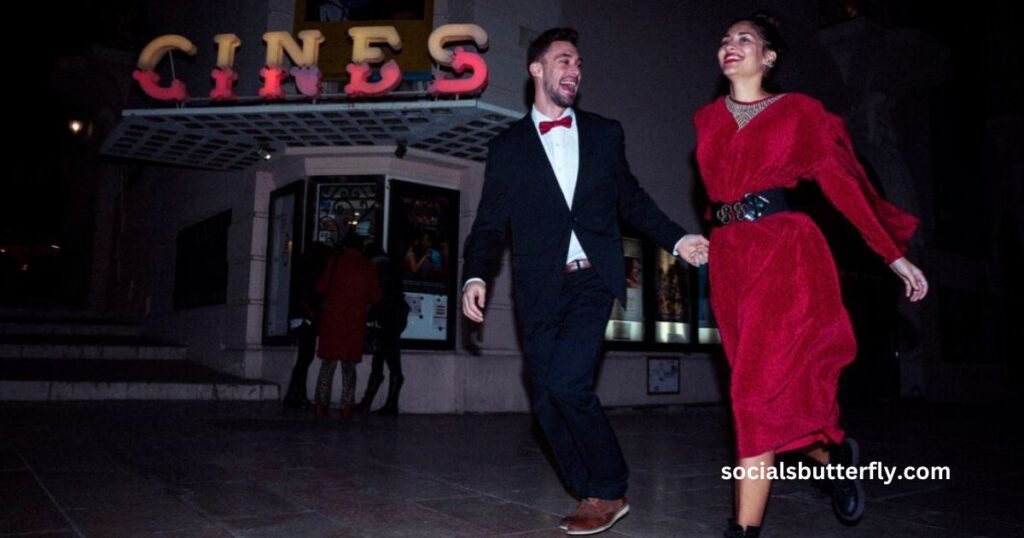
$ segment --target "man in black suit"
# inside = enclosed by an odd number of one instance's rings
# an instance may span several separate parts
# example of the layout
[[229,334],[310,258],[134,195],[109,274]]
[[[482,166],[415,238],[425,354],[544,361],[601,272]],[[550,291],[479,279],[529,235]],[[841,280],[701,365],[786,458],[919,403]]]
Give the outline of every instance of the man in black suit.
[[487,280],[496,270],[507,231],[511,229],[512,261],[516,309],[523,328],[523,348],[532,384],[532,407],[554,454],[566,485],[581,500],[575,511],[562,520],[560,527],[570,535],[593,534],[607,529],[630,510],[625,500],[628,470],[615,437],[592,386],[613,298],[625,303],[624,255],[618,221],[620,215],[663,247],[696,265],[706,261],[708,241],[699,235],[686,235],[682,228],[667,218],[638,184],[625,159],[623,133],[620,123],[573,109],[582,75],[576,30],[558,27],[544,32],[528,48],[528,69],[534,83],[534,110],[490,143],[482,195],[473,226],[465,245],[463,313],[473,321],[482,322]]

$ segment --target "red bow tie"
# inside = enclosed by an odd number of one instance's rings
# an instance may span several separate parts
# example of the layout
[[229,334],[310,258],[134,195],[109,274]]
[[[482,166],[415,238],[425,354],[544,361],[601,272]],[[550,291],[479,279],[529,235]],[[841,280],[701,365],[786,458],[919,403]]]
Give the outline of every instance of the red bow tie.
[[555,121],[541,121],[539,124],[539,128],[541,135],[545,134],[555,127],[560,127],[571,128],[572,122],[572,116],[567,116]]

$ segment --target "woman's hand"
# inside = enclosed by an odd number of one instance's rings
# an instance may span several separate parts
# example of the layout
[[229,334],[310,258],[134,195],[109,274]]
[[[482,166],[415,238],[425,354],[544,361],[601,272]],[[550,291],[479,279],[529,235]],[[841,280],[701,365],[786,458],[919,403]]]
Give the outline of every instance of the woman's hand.
[[905,294],[911,302],[916,302],[924,298],[928,291],[928,283],[922,271],[905,257],[901,257],[890,264],[890,268],[902,279],[905,285]]

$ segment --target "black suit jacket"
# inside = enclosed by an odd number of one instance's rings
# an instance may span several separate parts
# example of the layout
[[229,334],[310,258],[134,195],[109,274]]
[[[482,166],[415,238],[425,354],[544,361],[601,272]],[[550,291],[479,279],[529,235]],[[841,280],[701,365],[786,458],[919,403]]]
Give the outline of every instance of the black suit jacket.
[[507,231],[511,232],[512,273],[517,311],[524,322],[539,320],[554,313],[556,299],[561,286],[571,231],[575,232],[593,267],[610,290],[625,305],[625,266],[618,215],[670,252],[685,232],[662,212],[630,172],[625,156],[623,130],[618,122],[576,110],[575,114],[579,138],[579,170],[572,208],[568,207],[530,115],[515,123],[490,143],[482,194],[473,226],[464,246],[463,282],[471,278],[490,279],[498,267]]

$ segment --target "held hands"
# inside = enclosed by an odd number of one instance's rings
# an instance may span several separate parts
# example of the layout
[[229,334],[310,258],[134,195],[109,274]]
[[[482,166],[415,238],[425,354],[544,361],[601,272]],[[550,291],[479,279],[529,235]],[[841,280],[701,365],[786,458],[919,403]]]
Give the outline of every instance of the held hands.
[[[698,267],[708,262],[709,241],[700,234],[688,234],[678,241],[675,247],[676,253],[693,266]],[[465,285],[462,298],[462,304],[463,314],[471,320],[480,323],[484,321],[483,311],[486,300],[486,285],[478,281],[474,281]]]
[[922,271],[912,263],[904,257],[901,257],[888,265],[903,281],[905,285],[905,294],[911,302],[916,302],[924,298],[928,291],[928,283]]
[[688,234],[678,241],[675,248],[677,254],[694,267],[698,267],[708,262],[709,242],[703,235],[697,234]]
[[486,286],[483,282],[474,281],[466,285],[462,297],[462,306],[464,315],[468,318],[475,322],[482,323],[484,319],[483,310],[485,306],[486,294]]

